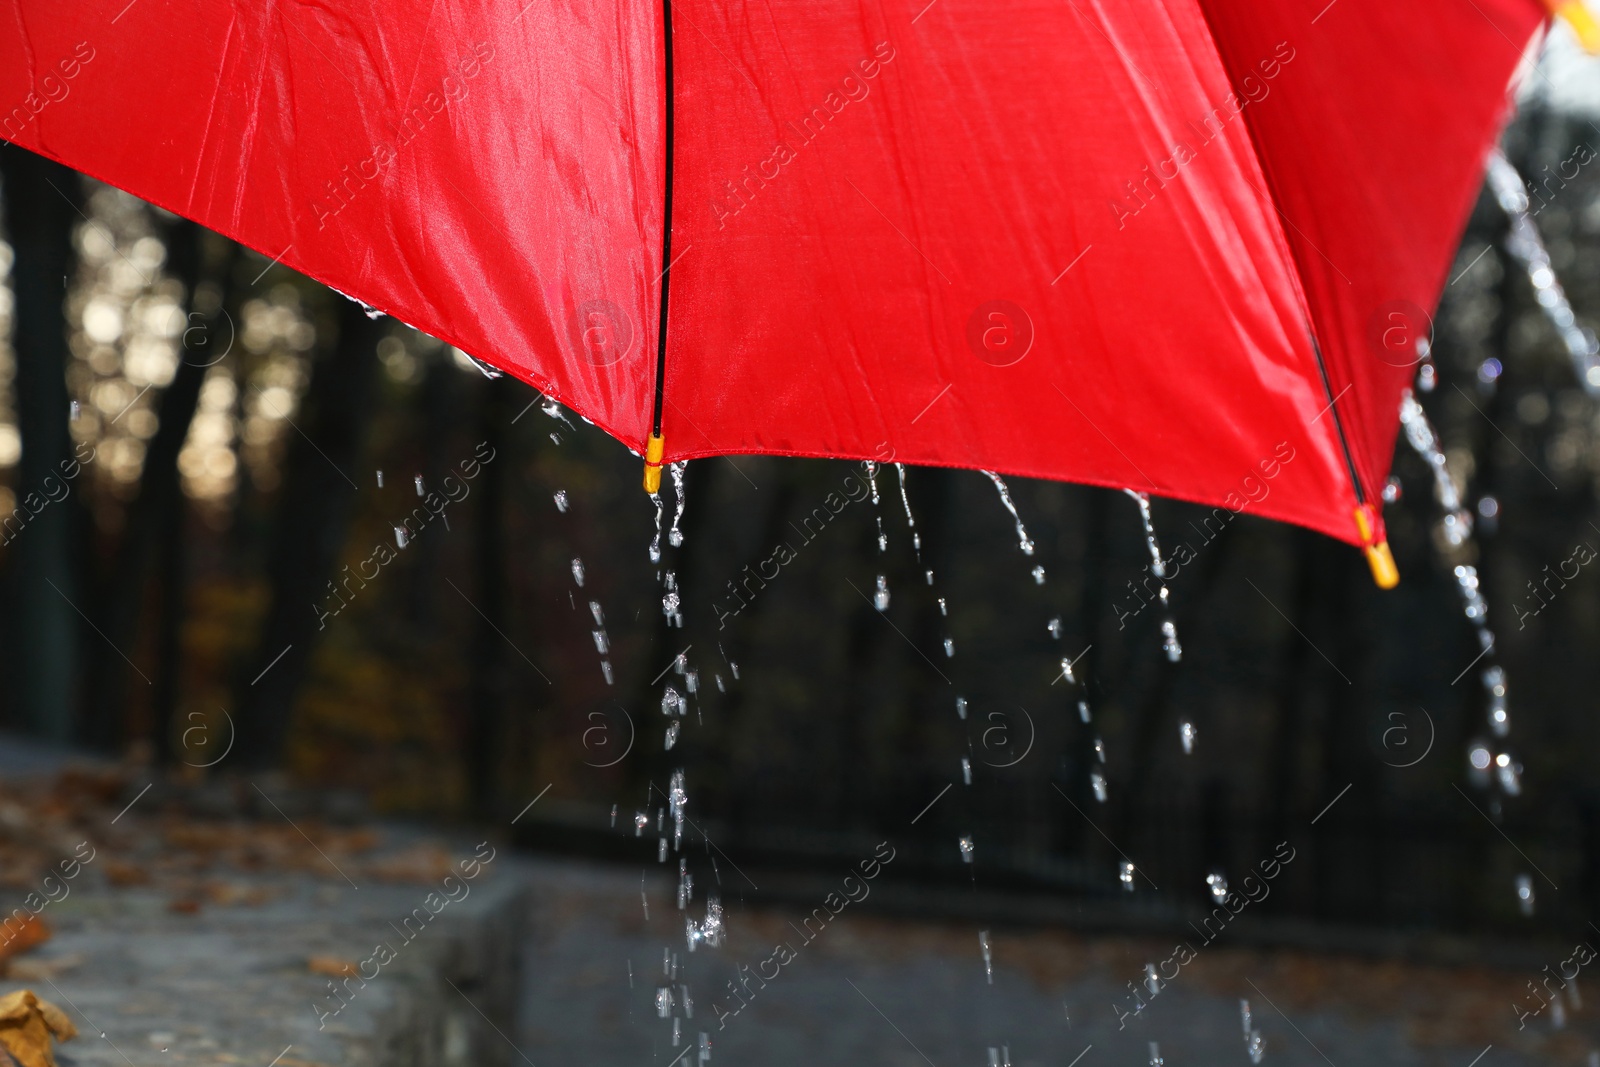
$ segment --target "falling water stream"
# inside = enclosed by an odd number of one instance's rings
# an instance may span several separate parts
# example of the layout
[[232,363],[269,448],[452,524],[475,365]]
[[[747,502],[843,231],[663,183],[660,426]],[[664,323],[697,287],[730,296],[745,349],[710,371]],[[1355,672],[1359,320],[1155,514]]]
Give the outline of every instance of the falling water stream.
[[1530,204],[1523,177],[1497,148],[1489,154],[1487,176],[1488,184],[1499,205],[1509,218],[1511,225],[1506,241],[1506,250],[1523,265],[1534,288],[1537,302],[1558,333],[1573,364],[1579,383],[1593,396],[1600,396],[1600,342],[1592,331],[1577,324],[1573,309],[1553,270],[1551,260],[1529,210]]
[[1024,555],[1033,556],[1036,547],[1029,537],[1006,484],[998,474],[986,470],[982,472],[994,483],[1002,502],[1015,522],[1020,548]]

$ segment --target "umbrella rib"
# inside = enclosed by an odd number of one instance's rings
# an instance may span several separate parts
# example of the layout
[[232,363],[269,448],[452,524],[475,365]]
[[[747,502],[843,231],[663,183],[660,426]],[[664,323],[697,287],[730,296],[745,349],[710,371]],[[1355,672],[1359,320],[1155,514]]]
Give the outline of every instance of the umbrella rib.
[[671,253],[674,135],[674,89],[671,14],[671,0],[662,0],[663,34],[664,111],[663,116],[664,144],[664,183],[662,237],[662,269],[660,279],[659,321],[655,384],[652,415],[652,437],[661,438],[662,426],[668,326],[668,300],[671,268],[674,262]]

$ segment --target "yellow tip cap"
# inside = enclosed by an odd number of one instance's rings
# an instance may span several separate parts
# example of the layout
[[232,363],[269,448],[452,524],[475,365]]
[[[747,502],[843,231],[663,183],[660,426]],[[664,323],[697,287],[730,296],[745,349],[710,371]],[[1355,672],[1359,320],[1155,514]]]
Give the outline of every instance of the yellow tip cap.
[[1600,54],[1600,25],[1582,0],[1550,0],[1554,16],[1568,23],[1584,50],[1591,54]]
[[1388,590],[1397,587],[1401,578],[1388,542],[1381,541],[1374,544],[1365,546],[1363,550],[1367,558],[1375,582],[1381,589]]
[[1355,508],[1354,517],[1364,553],[1368,561],[1375,582],[1382,590],[1394,589],[1399,583],[1400,577],[1391,549],[1386,540],[1373,541],[1376,525],[1375,514],[1368,504]]
[[648,440],[645,461],[643,487],[647,493],[654,494],[659,493],[661,480],[661,465],[664,454],[664,437],[653,433]]

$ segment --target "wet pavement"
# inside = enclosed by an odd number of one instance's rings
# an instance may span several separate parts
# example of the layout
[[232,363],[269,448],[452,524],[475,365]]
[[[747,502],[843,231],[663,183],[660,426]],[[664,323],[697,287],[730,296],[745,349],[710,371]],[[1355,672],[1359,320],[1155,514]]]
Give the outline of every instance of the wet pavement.
[[[1533,973],[1413,964],[1297,951],[1231,947],[1222,936],[1181,963],[1170,940],[989,924],[994,983],[988,982],[977,923],[898,920],[848,902],[824,924],[800,904],[746,907],[726,884],[727,936],[723,947],[687,953],[683,919],[663,866],[621,868],[569,861],[536,861],[531,867],[534,902],[517,1041],[526,1062],[596,1067],[700,1065],[699,1033],[706,1033],[715,1067],[813,1067],[854,1064],[888,1067],[980,1067],[995,1062],[1024,1067],[1148,1067],[1154,1041],[1167,1067],[1249,1064],[1238,1002],[1247,997],[1265,1046],[1262,1064],[1315,1067],[1470,1067],[1588,1063],[1597,1027],[1584,1008],[1568,1009],[1564,1029],[1554,1029],[1548,1010],[1519,1032],[1513,1003]],[[672,1042],[673,1019],[657,1015],[657,989],[665,984],[674,952],[692,1002],[692,1019],[675,1003],[681,1043]],[[1175,977],[1152,998],[1143,984],[1147,962]],[[705,902],[697,898],[686,914],[698,918]]]

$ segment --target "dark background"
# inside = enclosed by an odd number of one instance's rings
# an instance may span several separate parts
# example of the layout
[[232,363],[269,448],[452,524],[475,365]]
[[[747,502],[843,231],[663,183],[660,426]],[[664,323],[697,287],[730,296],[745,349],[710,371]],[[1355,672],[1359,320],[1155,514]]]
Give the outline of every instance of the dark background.
[[[1186,541],[1197,555],[1170,583],[1182,662],[1168,662],[1154,606],[1121,625],[1148,558],[1135,503],[1118,492],[1014,479],[1009,485],[1038,552],[1025,558],[993,485],[977,472],[906,471],[921,558],[914,553],[893,466],[877,474],[882,503],[855,502],[804,548],[792,529],[859,467],[739,456],[689,464],[683,545],[648,559],[655,509],[638,487],[639,461],[606,436],[507,377],[491,380],[463,356],[226,240],[9,146],[0,146],[4,239],[0,316],[0,518],[47,494],[60,498],[8,525],[0,552],[0,720],[9,730],[167,767],[174,782],[230,781],[270,772],[359,795],[373,811],[439,819],[505,820],[551,789],[516,825],[528,843],[637,858],[655,848],[627,831],[636,810],[653,823],[671,770],[685,768],[693,818],[742,863],[808,868],[857,860],[892,834],[917,881],[1106,901],[1135,922],[1152,907],[1197,908],[1212,869],[1238,877],[1290,835],[1300,852],[1261,911],[1320,923],[1445,932],[1575,932],[1600,910],[1600,795],[1594,786],[1597,568],[1587,567],[1521,628],[1529,582],[1600,539],[1596,524],[1597,414],[1521,268],[1500,249],[1507,219],[1486,193],[1476,208],[1436,319],[1437,388],[1422,398],[1479,527],[1464,547],[1445,545],[1427,467],[1401,441],[1394,466],[1404,496],[1386,511],[1403,584],[1380,593],[1358,552],[1309,532],[1242,516],[1211,541],[1197,529],[1206,509],[1156,500],[1153,515],[1166,554]],[[1581,320],[1600,309],[1600,192],[1587,169],[1554,193],[1536,220]],[[369,582],[340,585],[418,504],[413,477],[436,489],[467,460],[492,454],[453,503]],[[1525,766],[1521,796],[1471,779],[1466,750],[1489,734],[1482,669],[1506,669],[1513,730],[1494,746]],[[1507,154],[1530,178],[1566,159],[1594,126],[1533,108],[1507,135]],[[713,606],[782,540],[799,553],[724,629]],[[1482,661],[1451,571],[1478,566],[1499,645]],[[662,686],[687,687],[669,665],[682,649],[699,680],[676,749],[663,751]],[[603,678],[588,601],[602,605],[615,685]],[[661,607],[666,569],[681,587],[683,628],[669,628]],[[1103,739],[1109,801],[1093,798],[1094,739]],[[1119,849],[1142,868],[1135,894],[1120,890]],[[1535,914],[1519,909],[1516,876],[1532,878]],[[880,573],[892,594],[884,615],[869,602]],[[1057,679],[1061,656],[1079,657],[1075,685]],[[1179,743],[1184,720],[1199,732],[1192,756]]]

